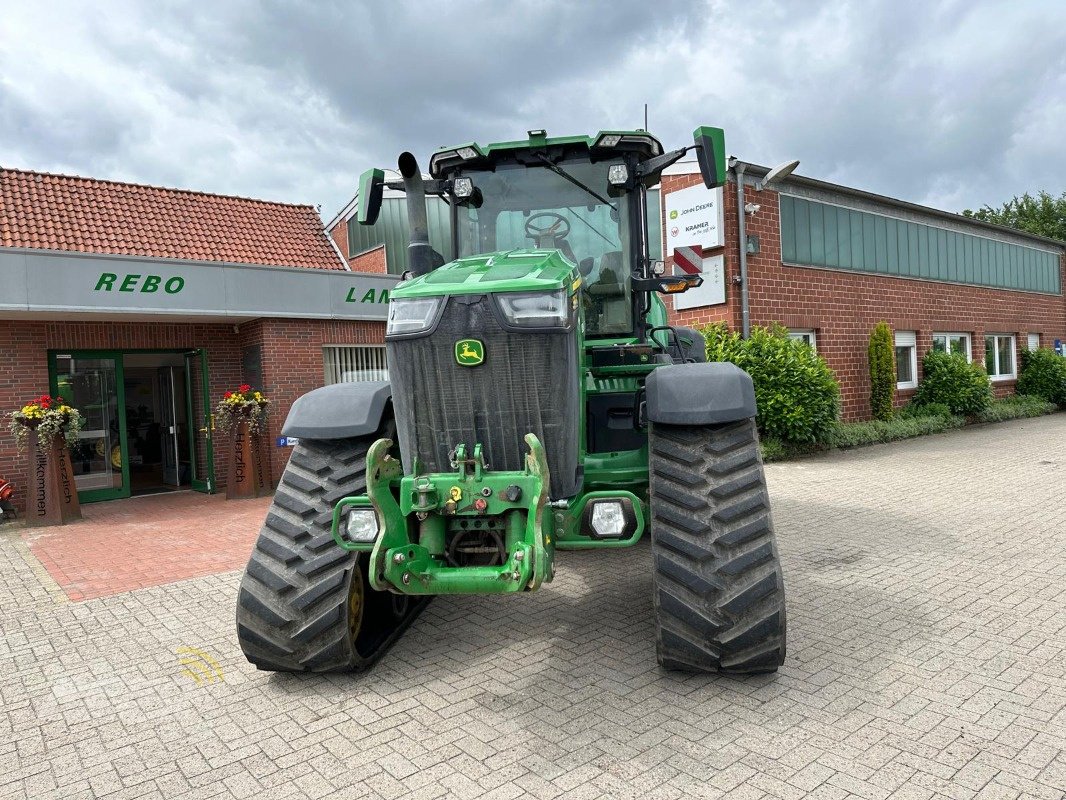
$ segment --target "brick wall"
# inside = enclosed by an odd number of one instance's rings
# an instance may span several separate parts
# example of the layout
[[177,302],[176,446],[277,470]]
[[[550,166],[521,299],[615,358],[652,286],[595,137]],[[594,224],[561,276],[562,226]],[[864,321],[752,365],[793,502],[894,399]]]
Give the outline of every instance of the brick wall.
[[272,401],[269,418],[269,441],[273,478],[277,482],[292,448],[277,448],[275,443],[291,405],[301,395],[325,384],[323,346],[335,345],[381,344],[384,340],[384,322],[367,321],[260,319],[241,325],[239,339],[241,348],[253,344],[262,344],[263,389]]
[[355,256],[349,258],[349,266],[353,272],[373,273],[382,274],[387,273],[387,266],[385,249],[385,245],[383,244],[375,248]]
[[328,233],[340,251],[346,262],[349,258],[349,246],[347,232],[347,227],[346,223],[342,221],[333,227]]
[[[206,349],[209,368],[209,392],[212,407],[224,392],[251,378],[242,374],[242,350],[250,345],[262,346],[262,387],[272,401],[269,418],[269,444],[274,482],[278,480],[291,450],[274,446],[292,402],[299,396],[324,384],[323,346],[330,345],[382,344],[385,324],[371,321],[260,319],[239,325],[235,333],[233,324],[191,324],[152,322],[121,323],[117,322],[85,323],[17,321],[0,321],[0,345],[7,356],[0,370],[0,409],[5,413],[48,391],[48,350],[95,349]],[[6,423],[0,428],[0,475],[16,484],[15,505],[22,512],[29,478],[23,456],[18,455]],[[225,488],[228,447],[220,434],[214,440],[214,463],[217,488]]]
[[[97,349],[185,349],[206,348],[213,402],[217,387],[239,384],[239,351],[232,325],[210,324],[185,324],[130,322],[68,322],[0,321],[0,347],[5,351],[5,360],[0,372],[0,410],[6,413],[19,407],[25,401],[49,392],[48,350]],[[16,452],[13,436],[5,423],[0,429],[0,475],[16,484],[15,505],[23,511],[29,478],[25,457]],[[215,447],[215,475],[221,483],[226,475],[225,451]]]
[[[843,419],[854,420],[870,417],[867,351],[870,330],[883,319],[895,330],[916,331],[919,377],[922,355],[931,348],[933,332],[969,332],[974,361],[983,365],[985,333],[1015,334],[1015,364],[1030,332],[1041,332],[1043,346],[1050,346],[1056,338],[1066,339],[1066,303],[1064,297],[836,270],[782,265],[778,193],[772,190],[756,191],[748,185],[745,200],[762,206],[757,213],[747,215],[747,235],[760,238],[760,253],[748,256],[750,322],[754,326],[779,322],[790,328],[815,329],[818,352],[833,370],[841,386]],[[730,281],[739,271],[735,183],[726,185],[724,199],[727,278],[727,305],[673,313],[671,319],[684,325],[723,320],[736,330],[740,327],[740,291]],[[663,178],[664,193],[700,183],[698,174]],[[1014,380],[993,383],[999,397],[1013,392]],[[895,402],[904,404],[913,391],[899,391]],[[1066,264],[1062,265],[1062,285],[1066,286]]]

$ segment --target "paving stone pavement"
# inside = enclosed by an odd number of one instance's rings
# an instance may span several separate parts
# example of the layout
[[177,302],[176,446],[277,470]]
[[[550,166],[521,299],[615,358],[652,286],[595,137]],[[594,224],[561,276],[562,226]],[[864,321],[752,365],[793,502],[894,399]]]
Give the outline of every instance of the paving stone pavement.
[[[1039,798],[1062,800],[1066,786],[1066,415],[1055,415],[768,467],[768,475],[785,571],[789,625],[788,663],[775,675],[744,679],[669,674],[655,666],[649,548],[561,554],[557,581],[536,594],[515,597],[438,599],[372,673],[355,676],[306,677],[257,673],[236,646],[233,617],[239,573],[227,572],[80,602],[67,602],[16,533],[0,533],[0,797],[9,798],[380,798],[676,798]],[[180,647],[199,648],[217,663],[223,677],[213,680],[204,660],[199,684],[182,669]]]

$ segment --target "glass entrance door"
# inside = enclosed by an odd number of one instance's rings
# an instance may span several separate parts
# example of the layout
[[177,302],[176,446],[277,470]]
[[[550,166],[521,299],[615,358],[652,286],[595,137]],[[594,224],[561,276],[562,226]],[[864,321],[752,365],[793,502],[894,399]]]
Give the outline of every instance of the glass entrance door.
[[129,497],[129,469],[126,454],[126,426],[122,359],[120,353],[98,352],[80,354],[76,352],[54,355],[52,392],[80,411],[85,418],[85,424],[71,453],[72,465],[79,497],[84,502]]
[[198,349],[185,353],[185,377],[187,389],[191,474],[191,489],[212,494],[215,487],[213,451],[213,437],[214,425],[209,393],[207,356],[206,350]]

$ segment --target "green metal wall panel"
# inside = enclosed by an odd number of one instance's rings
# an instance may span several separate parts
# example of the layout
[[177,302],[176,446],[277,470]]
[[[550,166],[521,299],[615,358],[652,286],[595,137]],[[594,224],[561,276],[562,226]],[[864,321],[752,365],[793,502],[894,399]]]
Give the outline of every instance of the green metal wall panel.
[[787,263],[828,267],[1011,289],[1060,294],[1059,256],[1055,253],[909,221],[808,200],[790,195],[780,195],[782,258]]

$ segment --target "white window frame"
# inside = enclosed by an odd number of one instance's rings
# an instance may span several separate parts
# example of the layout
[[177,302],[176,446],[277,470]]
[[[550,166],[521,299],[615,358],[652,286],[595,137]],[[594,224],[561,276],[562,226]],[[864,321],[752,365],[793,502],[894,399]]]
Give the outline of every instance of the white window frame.
[[[1012,334],[998,333],[985,333],[986,361],[987,359],[987,338],[993,338],[993,362],[996,373],[989,372],[989,377],[991,381],[1004,381],[1015,380],[1017,376],[1017,364],[1018,358],[1016,337]],[[1012,353],[1011,364],[1012,368],[1010,374],[1000,374],[999,353],[998,340],[1002,338],[1009,339]]]
[[[323,346],[324,381],[326,385],[338,383],[388,380],[388,369],[385,344],[335,344]],[[363,372],[367,377],[349,377]]]
[[1027,349],[1031,352],[1040,348],[1041,334],[1039,333],[1030,332],[1027,336]]
[[815,329],[788,329],[788,338],[794,340],[803,342],[809,345],[815,353],[817,350],[817,337]]
[[913,331],[896,331],[894,334],[894,354],[898,358],[895,353],[895,349],[906,347],[909,348],[909,353],[910,369],[912,377],[911,381],[897,381],[896,386],[897,390],[904,390],[917,388],[918,382],[917,359],[917,332]]
[[945,338],[945,352],[950,352],[949,346],[950,338],[955,337],[960,337],[964,339],[966,343],[966,360],[972,363],[972,337],[970,333],[957,331],[949,332],[938,331],[932,334],[932,338],[933,344],[939,338]]

